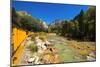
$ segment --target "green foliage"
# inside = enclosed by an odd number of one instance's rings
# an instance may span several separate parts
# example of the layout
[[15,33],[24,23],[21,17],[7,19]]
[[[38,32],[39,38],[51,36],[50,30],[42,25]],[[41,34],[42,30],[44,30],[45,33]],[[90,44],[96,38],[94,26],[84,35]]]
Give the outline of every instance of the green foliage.
[[14,9],[16,8],[12,8],[12,18],[13,26],[20,28],[25,30],[38,32],[39,31],[47,31],[47,30],[44,25],[42,20],[38,19],[35,18],[29,15],[24,13],[25,12],[18,12]]
[[32,39],[33,42],[38,35],[40,37],[38,38],[44,41],[47,39],[47,34],[44,32],[37,32],[39,33],[35,33],[31,35],[30,35]]
[[28,47],[27,45],[27,50],[28,48],[31,52],[35,53],[33,52],[37,52],[38,49],[36,45],[32,44],[31,43]]
[[16,12],[14,7],[13,9],[12,7],[12,16],[11,14],[12,18],[12,22],[13,22],[12,26],[15,27],[15,26],[18,27],[17,21],[18,19],[17,20],[18,16]]
[[39,36],[39,33],[35,33],[31,35],[30,35],[33,42],[35,39],[35,37]]
[[47,34],[44,32],[40,32],[38,33],[39,35],[39,39],[43,40],[43,41],[47,40]]
[[67,36],[73,38],[83,40],[88,40],[95,41],[95,37],[96,33],[95,35],[96,29],[95,30],[96,22],[96,14],[95,7],[89,7],[89,8],[85,13],[82,9],[80,12],[77,16],[76,15],[74,19],[69,21],[65,20],[63,20],[59,23],[57,20],[56,24],[50,25],[49,28],[49,32],[54,32],[63,36]]

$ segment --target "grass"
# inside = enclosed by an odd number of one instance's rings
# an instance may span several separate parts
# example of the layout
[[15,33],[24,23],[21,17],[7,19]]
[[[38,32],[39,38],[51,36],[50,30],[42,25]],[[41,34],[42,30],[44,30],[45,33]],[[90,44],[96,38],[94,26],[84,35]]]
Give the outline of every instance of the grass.
[[35,33],[31,35],[32,40],[34,41],[35,39],[35,37],[39,36],[40,39],[44,41],[47,39],[47,33],[43,32],[37,32],[39,33]]
[[39,38],[44,41],[47,40],[47,33],[43,32],[39,32]]
[[45,36],[39,36],[39,39],[43,40],[41,41],[46,41],[47,39],[47,37]]
[[32,44],[31,43],[28,47],[27,45],[27,49],[29,49],[32,53],[37,52],[37,48],[38,49],[36,45]]
[[35,34],[30,35],[33,42],[35,40],[35,36],[36,37],[40,34],[38,33],[33,33]]
[[58,44],[54,46],[58,49],[58,53],[60,58],[62,62],[71,62],[75,59],[73,59],[74,54],[73,51],[64,45],[62,44]]
[[86,56],[88,56],[91,52],[96,51],[96,49],[95,42],[80,42],[72,41],[74,42],[70,41],[69,46],[72,50],[74,50],[77,54],[81,56],[81,58],[84,58],[82,59],[86,61]]

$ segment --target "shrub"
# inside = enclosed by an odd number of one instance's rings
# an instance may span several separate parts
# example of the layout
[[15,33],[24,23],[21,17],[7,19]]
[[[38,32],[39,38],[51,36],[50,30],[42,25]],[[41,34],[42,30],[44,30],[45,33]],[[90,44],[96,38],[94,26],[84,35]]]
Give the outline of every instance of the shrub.
[[36,45],[32,44],[31,43],[28,47],[27,45],[27,50],[28,48],[31,52],[35,53],[33,52],[37,52],[38,49]]

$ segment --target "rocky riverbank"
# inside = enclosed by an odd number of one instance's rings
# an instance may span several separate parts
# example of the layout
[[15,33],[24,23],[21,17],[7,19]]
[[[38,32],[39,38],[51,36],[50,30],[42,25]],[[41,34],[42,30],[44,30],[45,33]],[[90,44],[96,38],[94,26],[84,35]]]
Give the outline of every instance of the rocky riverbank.
[[[24,47],[23,53],[20,60],[19,65],[26,65],[41,64],[47,64],[56,63],[71,62],[87,61],[95,61],[95,42],[78,42],[73,40],[72,42],[72,40],[70,41],[63,37],[61,37],[57,35],[50,35],[52,34],[48,35],[50,34],[42,36],[40,35],[33,35],[28,37],[25,44],[25,49]],[[45,37],[46,36],[48,37]]]
[[[27,40],[27,44],[26,42],[24,52],[22,58],[24,59],[20,61],[19,64],[44,64],[55,63],[59,63],[60,62],[59,57],[57,54],[57,50],[58,49],[54,48],[53,44],[51,44],[48,40],[42,41],[44,40],[41,40],[39,36],[36,36],[34,40],[34,42],[31,37],[28,37]],[[30,50],[31,48],[36,49],[37,49],[35,52]],[[36,48],[32,48],[35,46],[36,46]],[[30,49],[29,47],[30,45]]]

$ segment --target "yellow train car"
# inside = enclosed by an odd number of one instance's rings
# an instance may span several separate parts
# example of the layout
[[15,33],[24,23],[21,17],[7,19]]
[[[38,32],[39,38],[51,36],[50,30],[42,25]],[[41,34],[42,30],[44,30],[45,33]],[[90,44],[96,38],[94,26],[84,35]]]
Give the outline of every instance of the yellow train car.
[[27,37],[28,36],[26,31],[16,28],[12,28],[12,33],[11,44],[12,48],[11,46],[12,55],[11,53],[12,58],[11,59],[11,63],[14,65],[18,64],[20,57],[21,57],[24,46],[24,42],[23,44],[24,41]]

